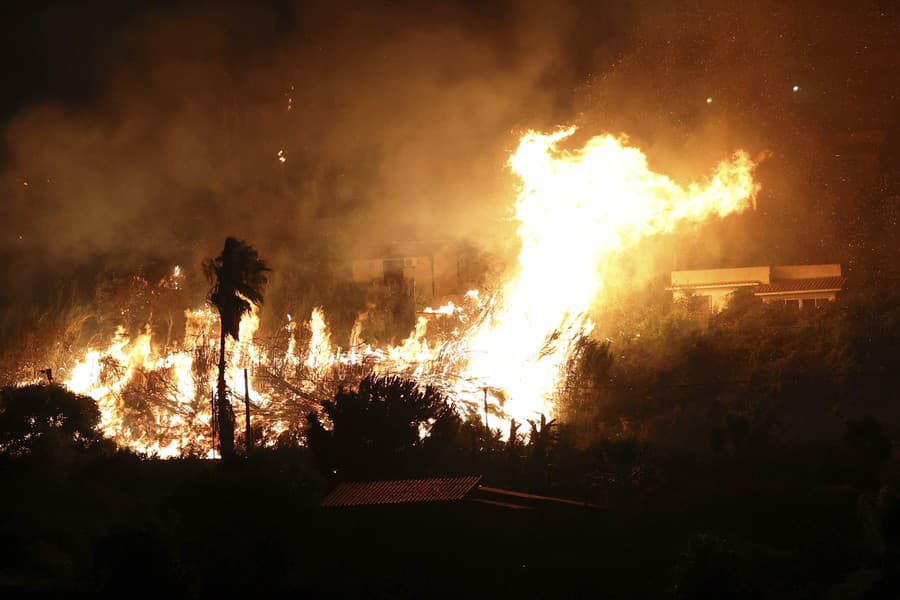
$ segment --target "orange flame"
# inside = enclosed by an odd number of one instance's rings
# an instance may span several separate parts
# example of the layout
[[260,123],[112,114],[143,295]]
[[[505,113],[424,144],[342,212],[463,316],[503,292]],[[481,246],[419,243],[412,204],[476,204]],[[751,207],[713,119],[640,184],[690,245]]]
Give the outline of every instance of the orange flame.
[[[574,126],[547,134],[527,132],[508,163],[522,182],[514,208],[521,245],[517,270],[495,294],[471,291],[460,302],[424,310],[409,337],[396,347],[374,348],[361,343],[365,314],[356,319],[347,351],[334,346],[323,310],[314,308],[308,325],[309,345],[298,355],[295,324],[288,315],[285,345],[267,349],[253,337],[260,323],[255,310],[241,322],[240,341],[228,340],[226,380],[230,389],[243,391],[243,368],[252,372],[250,399],[268,431],[267,443],[298,420],[298,397],[314,405],[338,367],[358,367],[361,373],[401,374],[441,387],[462,406],[479,407],[488,394],[493,412],[504,419],[524,420],[553,414],[554,394],[577,339],[593,330],[588,311],[608,284],[605,268],[611,257],[649,236],[674,230],[680,224],[724,216],[751,207],[759,187],[753,181],[754,164],[743,151],[720,163],[706,181],[683,186],[649,169],[645,155],[624,138],[607,135],[591,138],[581,149],[565,150],[559,146],[576,132]],[[212,309],[202,308],[186,312],[186,335],[182,344],[166,353],[154,348],[148,331],[131,340],[121,330],[105,349],[90,349],[74,367],[66,384],[74,391],[94,396],[101,408],[103,432],[121,444],[140,452],[172,457],[192,449],[213,457],[213,440],[209,439],[210,399],[216,376],[218,317]],[[428,325],[434,319],[456,319],[451,335],[442,340],[429,340]],[[157,398],[136,419],[128,394],[133,386]],[[168,383],[164,390],[153,388],[154,374]],[[176,266],[173,281],[182,275]]]

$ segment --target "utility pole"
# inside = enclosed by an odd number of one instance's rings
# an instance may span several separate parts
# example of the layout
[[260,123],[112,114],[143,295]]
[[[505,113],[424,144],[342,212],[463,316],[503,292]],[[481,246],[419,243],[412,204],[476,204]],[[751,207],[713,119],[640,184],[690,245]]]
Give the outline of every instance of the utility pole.
[[219,433],[218,422],[218,409],[216,392],[215,388],[211,388],[211,419],[210,421],[212,437],[212,442],[215,447],[217,443]]
[[250,403],[248,377],[248,369],[244,367],[245,398],[245,437],[246,451],[248,458],[252,447],[252,443],[250,419]]

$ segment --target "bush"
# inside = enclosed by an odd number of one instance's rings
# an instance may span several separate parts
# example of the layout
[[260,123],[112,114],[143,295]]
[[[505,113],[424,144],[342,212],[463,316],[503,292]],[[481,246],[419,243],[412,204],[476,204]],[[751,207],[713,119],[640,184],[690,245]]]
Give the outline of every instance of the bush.
[[20,456],[52,451],[61,448],[71,448],[85,450],[99,447],[103,438],[99,430],[100,414],[94,399],[73,393],[58,385],[30,385],[21,387],[8,387],[0,390],[0,453],[13,456]]
[[307,444],[326,473],[340,477],[367,477],[406,474],[422,468],[439,454],[443,447],[454,439],[460,426],[459,417],[440,392],[431,387],[420,388],[416,382],[395,377],[381,378],[370,376],[362,381],[357,390],[341,390],[332,401],[326,401],[323,406],[326,423],[318,414],[312,413],[308,416]]

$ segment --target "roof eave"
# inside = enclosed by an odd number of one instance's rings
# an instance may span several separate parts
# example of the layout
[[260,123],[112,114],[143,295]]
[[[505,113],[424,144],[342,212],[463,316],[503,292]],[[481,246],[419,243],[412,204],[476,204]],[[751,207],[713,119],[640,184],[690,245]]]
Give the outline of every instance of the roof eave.
[[665,289],[668,291],[692,290],[703,289],[715,289],[719,288],[724,289],[740,287],[752,287],[760,285],[762,284],[757,281],[752,281],[750,282],[744,282],[708,284],[684,285],[673,285]]
[[763,292],[754,292],[754,296],[767,296],[802,295],[822,293],[834,293],[842,291],[842,288],[830,288],[828,289],[819,289],[799,290],[785,291]]

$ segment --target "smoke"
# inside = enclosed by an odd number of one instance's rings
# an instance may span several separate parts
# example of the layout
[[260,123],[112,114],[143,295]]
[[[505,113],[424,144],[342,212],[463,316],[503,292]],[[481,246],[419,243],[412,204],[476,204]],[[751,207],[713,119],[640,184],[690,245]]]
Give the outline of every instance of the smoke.
[[[879,23],[893,22],[897,12],[872,1],[848,18],[832,3],[802,3],[791,9],[778,2],[675,3],[513,2],[389,2],[139,3],[100,19],[100,11],[53,3],[36,13],[47,49],[35,66],[58,80],[36,98],[26,94],[5,123],[6,163],[0,179],[6,200],[1,208],[5,323],[18,323],[65,281],[87,293],[106,274],[184,264],[188,271],[219,250],[223,237],[234,234],[255,245],[279,273],[299,273],[313,281],[326,265],[396,240],[466,240],[510,254],[516,244],[510,211],[516,183],[504,165],[522,132],[576,121],[584,134],[627,131],[660,171],[684,180],[702,176],[737,148],[771,155],[759,172],[764,187],[757,214],[703,231],[702,242],[681,239],[683,266],[752,261],[831,260],[821,249],[834,223],[808,191],[829,167],[821,152],[823,123],[849,122],[865,112],[836,97],[859,60],[891,62],[891,38]],[[668,245],[639,258],[641,272],[653,270],[672,249]],[[872,78],[858,76],[858,94],[883,97]],[[846,58],[864,40],[870,45],[868,58]],[[202,280],[194,279],[195,293],[202,298]]]
[[[847,149],[847,139],[881,136],[898,123],[894,120],[900,84],[879,74],[900,67],[898,7],[886,2],[864,2],[850,10],[838,2],[709,2],[698,0],[683,3],[647,2],[637,7],[624,52],[606,69],[599,70],[581,85],[575,97],[587,131],[602,128],[625,132],[647,153],[654,168],[683,182],[698,177],[739,146],[763,160],[756,174],[763,187],[755,212],[682,233],[673,253],[671,245],[657,253],[678,268],[846,261],[845,220],[858,210],[857,197],[877,179],[870,168],[878,159],[879,147],[860,145]],[[644,253],[653,254],[654,239]]]
[[[506,7],[491,28],[452,4],[432,9],[424,16],[403,3],[335,8],[295,6],[286,9],[292,24],[274,7],[216,3],[150,11],[132,17],[107,43],[109,52],[129,55],[128,61],[109,61],[92,103],[72,106],[53,101],[27,107],[12,117],[6,128],[11,157],[3,181],[11,195],[4,246],[57,259],[112,254],[127,256],[188,256],[212,252],[225,234],[236,233],[258,245],[265,255],[291,254],[326,237],[345,245],[372,244],[395,239],[496,235],[496,222],[507,218],[512,190],[502,165],[521,127],[551,124],[560,116],[554,106],[575,80],[556,74],[566,70],[554,41],[565,33],[545,24],[542,36],[531,35],[532,19],[525,8]],[[552,75],[561,84],[556,90],[545,84]]]
[[[7,164],[2,179],[8,200],[2,208],[6,307],[25,309],[78,272],[79,285],[90,288],[97,282],[80,271],[87,264],[99,273],[134,270],[153,262],[194,265],[217,251],[225,235],[237,234],[257,246],[278,271],[319,269],[322,263],[398,239],[471,238],[493,243],[508,220],[512,187],[503,168],[507,147],[514,143],[518,129],[538,115],[551,122],[557,92],[541,82],[560,65],[553,34],[544,35],[538,48],[531,48],[528,19],[511,6],[492,17],[500,31],[454,5],[437,6],[423,14],[402,3],[348,6],[220,3],[199,4],[147,10],[124,16],[97,51],[83,57],[97,77],[62,88],[61,97],[26,105],[6,123]],[[55,22],[72,10],[56,5]]]

